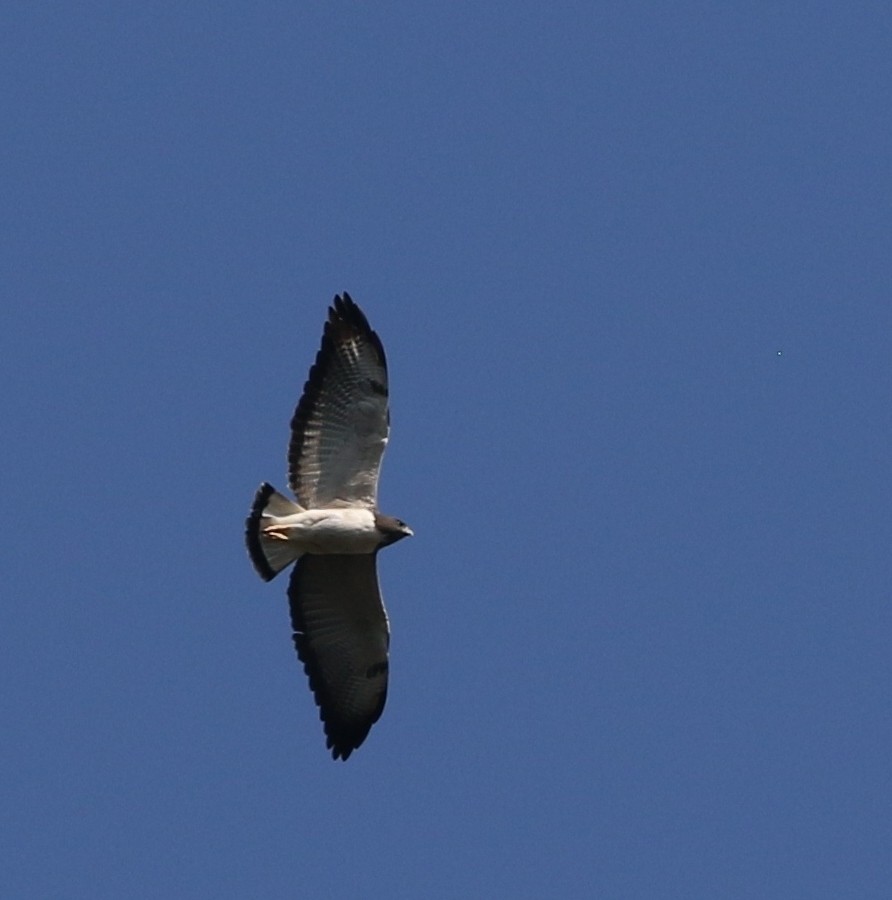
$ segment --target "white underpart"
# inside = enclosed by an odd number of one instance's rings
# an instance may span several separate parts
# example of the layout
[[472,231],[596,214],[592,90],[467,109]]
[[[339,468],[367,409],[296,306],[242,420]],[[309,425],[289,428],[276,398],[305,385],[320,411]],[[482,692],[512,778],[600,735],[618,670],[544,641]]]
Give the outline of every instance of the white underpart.
[[375,517],[370,509],[318,509],[304,511],[284,516],[264,515],[261,520],[261,535],[263,542],[286,541],[295,556],[303,553],[324,554],[360,554],[373,552],[380,543],[381,536],[375,526]]

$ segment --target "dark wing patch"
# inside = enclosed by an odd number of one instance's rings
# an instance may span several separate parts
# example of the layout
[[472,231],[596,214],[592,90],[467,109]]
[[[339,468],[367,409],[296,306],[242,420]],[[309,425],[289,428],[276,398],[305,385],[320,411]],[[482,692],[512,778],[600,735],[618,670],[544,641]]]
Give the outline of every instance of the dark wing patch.
[[334,759],[346,759],[360,746],[383,711],[387,695],[389,630],[378,587],[375,554],[359,555],[305,555],[297,563],[292,573],[288,591],[295,645],[320,712],[329,748]]
[[375,506],[380,465],[389,434],[388,385],[386,361],[383,346],[362,312],[348,294],[335,297],[325,326],[321,345],[291,423],[291,439],[288,456],[290,488],[306,508],[361,505]]

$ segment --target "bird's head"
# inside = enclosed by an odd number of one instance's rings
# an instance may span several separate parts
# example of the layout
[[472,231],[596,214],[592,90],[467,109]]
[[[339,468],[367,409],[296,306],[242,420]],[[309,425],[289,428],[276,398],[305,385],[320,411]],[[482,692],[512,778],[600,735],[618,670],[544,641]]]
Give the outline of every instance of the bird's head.
[[394,517],[377,514],[375,520],[376,527],[382,536],[382,545],[388,545],[396,542],[407,536],[413,536],[413,530],[404,522]]

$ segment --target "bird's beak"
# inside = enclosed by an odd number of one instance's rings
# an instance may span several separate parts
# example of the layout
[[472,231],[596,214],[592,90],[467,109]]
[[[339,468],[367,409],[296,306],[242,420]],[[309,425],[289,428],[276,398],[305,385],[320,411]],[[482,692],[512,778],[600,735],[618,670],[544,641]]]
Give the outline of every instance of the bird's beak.
[[412,529],[407,526],[405,528],[405,532],[404,532],[406,536],[414,536],[414,533]]

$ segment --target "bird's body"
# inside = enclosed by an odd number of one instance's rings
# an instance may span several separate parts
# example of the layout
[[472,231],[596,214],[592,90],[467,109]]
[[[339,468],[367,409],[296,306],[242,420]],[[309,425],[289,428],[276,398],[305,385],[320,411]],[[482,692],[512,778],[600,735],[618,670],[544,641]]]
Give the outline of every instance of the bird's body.
[[389,435],[388,383],[382,343],[347,293],[334,299],[320,349],[291,422],[292,434],[289,450],[289,480],[296,502],[264,482],[257,492],[245,526],[248,552],[258,574],[267,581],[295,562],[288,589],[295,645],[317,702],[332,756],[345,759],[360,745],[383,710],[387,692],[389,629],[377,582],[376,555],[381,548],[413,533],[402,521],[378,512],[377,485],[381,460]]
[[263,539],[285,541],[292,545],[292,551],[296,558],[305,553],[320,554],[341,554],[372,553],[379,545],[381,536],[376,527],[374,513],[367,509],[333,509],[304,510],[283,516],[265,516],[262,531]]

